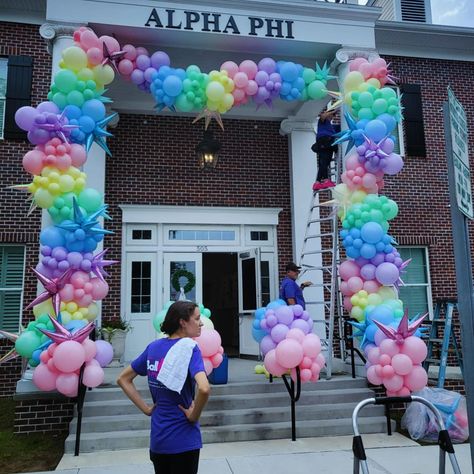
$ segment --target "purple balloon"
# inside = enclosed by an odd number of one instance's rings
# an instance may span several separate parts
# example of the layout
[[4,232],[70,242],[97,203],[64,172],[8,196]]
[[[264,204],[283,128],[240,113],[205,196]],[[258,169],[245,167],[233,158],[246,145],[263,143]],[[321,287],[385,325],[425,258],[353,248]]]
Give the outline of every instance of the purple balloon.
[[302,330],[305,334],[309,334],[310,328],[309,319],[308,321],[301,319],[295,319],[291,324],[291,329],[298,329]]
[[78,252],[70,252],[67,256],[67,260],[73,269],[79,269],[83,260],[82,254]]
[[286,335],[287,334],[289,330],[288,326],[287,326],[283,324],[277,324],[277,325],[273,327],[270,333],[272,340],[276,343],[278,343],[285,339]]
[[67,256],[67,250],[63,247],[56,247],[52,250],[52,254],[51,252],[52,257],[59,261],[66,260]]
[[268,74],[264,71],[258,71],[255,77],[255,80],[259,86],[265,86],[266,82],[270,79],[269,78]]
[[375,274],[377,280],[383,285],[392,285],[398,280],[399,276],[399,271],[397,267],[393,264],[388,262],[384,262],[377,267]]
[[151,83],[153,79],[152,80],[153,75],[158,71],[155,68],[151,67],[150,67],[145,70],[144,75],[145,80]]
[[372,264],[367,264],[363,266],[362,266],[360,271],[361,277],[365,280],[373,280],[375,277],[376,266]]
[[266,316],[267,327],[272,328],[278,323],[277,317],[273,314],[269,314],[271,315]]
[[170,59],[168,55],[164,52],[160,51],[156,51],[151,57],[151,66],[157,70],[162,66],[170,66]]
[[267,355],[265,354],[276,347],[275,343],[269,335],[265,335],[267,336],[264,336],[260,343],[260,348],[263,355]]
[[259,61],[258,65],[258,69],[262,71],[264,71],[269,74],[274,73],[276,70],[276,63],[272,58],[266,57]]
[[257,103],[264,103],[265,101],[266,100],[270,98],[270,94],[265,87],[261,86],[262,87],[259,87],[256,95],[254,97],[253,95],[253,100]]
[[383,253],[377,253],[371,260],[370,258],[370,263],[371,263],[376,266],[380,265],[381,264],[385,261],[385,257]]
[[292,306],[291,307],[291,308],[295,317],[301,317],[304,311],[303,307],[301,305],[297,304]]
[[304,310],[300,317],[300,319],[307,320],[305,321],[309,320],[310,317],[308,312],[305,310]]
[[46,112],[54,114],[58,114],[60,113],[59,109],[55,103],[50,101],[46,101],[39,104],[36,109],[39,112],[45,113]]
[[393,153],[392,153],[382,162],[384,162],[384,166],[383,168],[385,173],[390,175],[394,175],[401,171],[404,165],[403,160],[400,155]]
[[18,126],[23,130],[28,131],[32,128],[36,118],[39,113],[35,108],[28,106],[24,106],[17,110],[15,114],[15,120]]
[[82,261],[80,267],[81,270],[88,272],[91,270],[92,265],[90,260],[85,259],[83,260]]
[[113,349],[110,343],[102,340],[95,341],[97,351],[95,357],[94,357],[97,361],[101,367],[105,367],[112,361],[113,355]]
[[38,145],[46,143],[50,139],[50,135],[48,131],[41,129],[36,128],[28,132],[27,136],[30,143],[35,144],[33,145]]
[[65,260],[63,260],[59,262],[57,267],[60,271],[64,272],[69,269],[69,263]]
[[41,246],[41,254],[45,256],[47,256],[51,255],[52,250],[51,247],[47,246],[48,245],[45,245]]
[[143,71],[142,71],[139,69],[134,69],[132,73],[131,74],[131,80],[135,85],[139,85],[143,83],[145,80]]
[[294,318],[294,316],[293,312],[292,307],[284,305],[286,306],[281,306],[277,308],[276,307],[275,313],[276,317],[278,320],[278,322],[288,326],[290,325]]
[[140,70],[144,71],[151,66],[151,62],[150,57],[144,54],[140,55],[136,58],[136,65]]

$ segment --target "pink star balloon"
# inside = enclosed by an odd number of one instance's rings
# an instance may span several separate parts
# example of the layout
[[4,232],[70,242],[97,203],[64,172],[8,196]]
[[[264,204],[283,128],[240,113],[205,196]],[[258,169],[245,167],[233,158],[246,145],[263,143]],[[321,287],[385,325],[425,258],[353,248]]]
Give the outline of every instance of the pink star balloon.
[[107,272],[104,269],[104,267],[118,263],[118,260],[104,260],[103,258],[108,250],[109,249],[105,249],[94,256],[91,262],[91,272],[95,274],[102,282],[105,282],[104,276],[108,276]]
[[86,339],[93,330],[95,326],[93,322],[88,323],[87,325],[77,331],[72,333],[68,330],[53,317],[49,316],[50,319],[55,328],[54,332],[40,328],[38,329],[56,343],[59,344],[66,341],[75,341],[81,343]]
[[408,337],[413,335],[417,330],[424,320],[428,315],[428,313],[421,316],[412,323],[409,322],[408,313],[406,309],[404,315],[402,318],[397,329],[385,325],[373,319],[373,321],[385,335],[389,338],[394,340],[399,345],[403,344],[404,340]]
[[61,301],[59,291],[65,286],[74,270],[70,268],[59,277],[50,279],[32,267],[31,269],[35,274],[46,290],[39,295],[25,308],[28,309],[52,297],[56,317],[59,314]]

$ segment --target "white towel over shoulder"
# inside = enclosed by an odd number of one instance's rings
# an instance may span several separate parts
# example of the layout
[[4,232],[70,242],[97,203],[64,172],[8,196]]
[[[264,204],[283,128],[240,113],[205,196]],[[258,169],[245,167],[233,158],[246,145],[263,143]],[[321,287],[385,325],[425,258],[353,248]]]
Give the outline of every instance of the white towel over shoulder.
[[197,343],[192,338],[183,338],[175,343],[168,352],[165,357],[161,368],[157,376],[157,380],[165,385],[168,389],[180,393],[187,377],[190,361],[192,356],[193,350]]

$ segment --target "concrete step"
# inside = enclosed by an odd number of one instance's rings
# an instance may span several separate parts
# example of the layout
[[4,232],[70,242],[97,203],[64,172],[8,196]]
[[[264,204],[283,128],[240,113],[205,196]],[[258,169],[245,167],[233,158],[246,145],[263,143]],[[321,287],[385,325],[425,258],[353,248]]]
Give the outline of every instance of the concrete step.
[[[230,383],[222,385],[212,385],[211,390],[212,396],[238,394],[266,393],[281,392],[286,392],[285,386],[281,379],[275,379],[272,384],[262,379],[262,382],[246,382]],[[311,391],[329,390],[339,388],[363,388],[367,386],[366,380],[362,378],[353,379],[349,377],[345,378],[339,377],[337,379],[325,380],[321,380],[316,384],[312,383],[302,384],[302,392]],[[119,387],[115,386],[113,387],[97,388],[93,390],[89,390],[86,395],[86,401],[115,400],[127,399],[127,397]],[[150,397],[148,387],[142,387],[138,389],[142,397]]]
[[[201,429],[204,443],[228,442],[291,438],[291,424],[287,422],[278,422],[249,425],[245,424],[208,428],[204,427]],[[133,430],[133,434],[129,431],[117,431],[85,433],[81,434],[81,452],[92,452],[110,450],[145,448],[149,446],[149,430]],[[306,420],[297,422],[296,431],[297,437],[353,435],[351,417],[327,420]],[[385,432],[386,427],[386,417],[359,417],[359,431],[364,434]],[[65,452],[70,453],[74,451],[75,435],[69,435],[65,443]]]
[[[211,396],[207,405],[207,410],[222,410],[245,409],[255,408],[269,406],[280,406],[285,407],[289,405],[289,394],[285,391],[279,391],[274,393],[237,394],[231,395],[223,395]],[[302,391],[298,404],[303,405],[329,404],[360,401],[361,400],[373,396],[373,392],[366,388],[355,388],[353,389],[342,389]],[[83,408],[83,418],[87,417],[106,416],[116,416],[135,413],[137,408],[127,399],[119,399],[112,402],[111,404],[110,400],[92,401],[86,401]],[[148,393],[147,402],[152,403]]]
[[[269,423],[284,421],[290,421],[291,417],[289,404],[287,408],[279,407],[272,407],[223,411],[204,411],[200,420],[201,427],[248,424]],[[82,422],[82,433],[128,430],[145,430],[150,428],[150,419],[136,410],[136,414],[129,414],[118,417],[102,416],[84,418]],[[305,406],[303,410],[296,406],[296,419],[301,420],[314,419],[312,420],[347,418],[351,417],[355,403],[342,403],[329,405]],[[360,416],[364,417],[373,416],[383,416],[385,409],[381,406],[370,405],[361,412]],[[70,433],[75,434],[77,427],[77,418],[70,423]]]

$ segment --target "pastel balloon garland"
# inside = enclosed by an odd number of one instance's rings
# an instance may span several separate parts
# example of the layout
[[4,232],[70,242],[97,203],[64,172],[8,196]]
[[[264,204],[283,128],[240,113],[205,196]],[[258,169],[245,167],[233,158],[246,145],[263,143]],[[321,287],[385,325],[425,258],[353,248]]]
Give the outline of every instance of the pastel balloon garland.
[[421,364],[426,357],[426,345],[420,338],[419,326],[426,315],[409,320],[397,293],[398,286],[404,284],[400,276],[409,261],[404,262],[395,247],[396,243],[389,233],[389,221],[397,216],[398,206],[394,201],[379,195],[384,185],[383,176],[397,174],[403,168],[403,160],[394,150],[395,138],[392,134],[401,118],[401,107],[396,92],[385,84],[393,82],[384,59],[378,58],[371,62],[363,58],[357,58],[349,62],[349,72],[344,81],[344,92],[341,100],[345,106],[345,116],[348,127],[338,135],[336,143],[348,142],[345,170],[341,177],[342,183],[334,188],[333,195],[339,207],[338,214],[342,223],[340,237],[348,258],[339,266],[339,274],[342,280],[340,289],[344,297],[344,307],[357,322],[353,324],[367,358],[367,377],[370,382],[377,385],[383,384],[389,396],[405,396],[424,387],[427,383],[427,375]]

